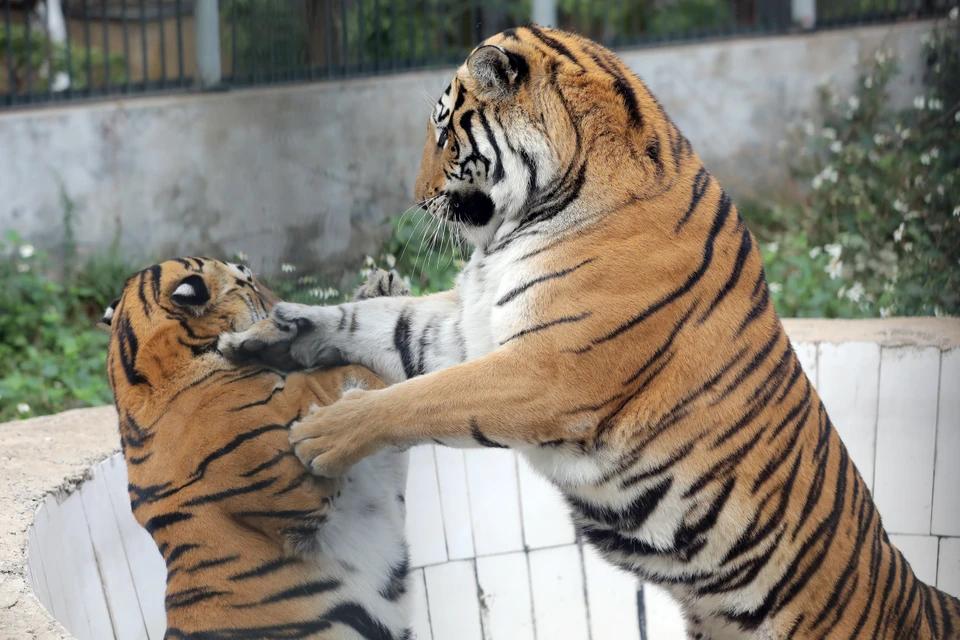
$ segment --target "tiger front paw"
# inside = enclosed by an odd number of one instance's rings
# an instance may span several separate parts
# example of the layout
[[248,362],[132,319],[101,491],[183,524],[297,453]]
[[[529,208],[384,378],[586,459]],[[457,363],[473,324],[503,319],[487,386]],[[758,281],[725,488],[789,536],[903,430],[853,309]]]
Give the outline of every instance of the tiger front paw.
[[344,394],[341,399],[326,407],[314,407],[304,418],[291,427],[289,439],[298,458],[316,475],[333,478],[338,477],[356,463],[380,449],[375,436],[377,429],[376,425],[370,424],[367,409],[369,395],[374,392],[355,389]]
[[352,299],[356,301],[379,297],[387,297],[410,296],[410,290],[400,275],[395,271],[389,271],[377,268],[372,271],[365,281],[355,289]]
[[222,356],[235,363],[246,364],[257,362],[285,371],[317,367],[327,367],[345,364],[342,354],[335,346],[325,343],[334,330],[333,318],[340,314],[333,308],[280,302],[273,307],[270,317],[255,324],[245,331],[220,335],[218,349]]

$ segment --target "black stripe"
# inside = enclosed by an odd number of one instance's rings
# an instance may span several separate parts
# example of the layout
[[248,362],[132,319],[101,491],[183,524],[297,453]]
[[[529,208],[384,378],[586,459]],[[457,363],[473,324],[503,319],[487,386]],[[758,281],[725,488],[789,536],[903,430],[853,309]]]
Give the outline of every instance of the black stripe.
[[593,504],[570,495],[566,496],[567,501],[583,517],[619,530],[633,530],[643,525],[669,491],[673,481],[673,477],[667,477],[635,498],[621,509]]
[[504,176],[504,170],[502,156],[500,147],[496,139],[495,134],[483,110],[479,110],[478,113],[480,121],[489,142],[493,149],[495,158],[495,165],[492,177],[494,185],[501,182]]
[[470,431],[473,438],[480,446],[491,448],[507,448],[506,446],[493,441],[487,438],[482,432],[477,421],[472,419],[470,422]]
[[531,25],[523,27],[528,30],[539,40],[557,53],[565,57],[582,69],[584,68],[579,61],[563,43],[548,35],[535,26]]
[[272,494],[275,496],[279,496],[290,492],[301,486],[311,478],[312,476],[306,473],[302,473],[283,488]]
[[170,553],[165,559],[166,565],[168,568],[185,553],[191,550],[199,548],[202,545],[194,544],[180,544],[173,548]]
[[293,557],[285,557],[264,563],[253,569],[229,576],[231,581],[241,581],[253,578],[260,578],[274,573],[284,568],[292,565],[301,563],[300,559]]
[[329,580],[325,581],[315,581],[297,585],[283,590],[266,597],[261,600],[256,602],[233,605],[234,607],[239,609],[255,607],[308,597],[331,591],[339,588],[343,584],[338,580]]
[[235,412],[258,406],[263,406],[269,403],[277,393],[283,392],[284,386],[282,385],[278,385],[272,390],[267,397],[261,400],[252,402],[238,407],[234,407],[230,409],[231,412]]
[[574,272],[583,266],[595,260],[595,258],[589,258],[571,267],[542,275],[511,290],[495,303],[497,306],[501,306],[511,301],[524,292],[534,286],[543,282],[564,277]]
[[707,190],[712,178],[705,168],[701,167],[695,177],[693,183],[691,201],[685,214],[677,224],[675,231],[677,234],[688,221],[698,206],[700,201]]
[[147,531],[152,534],[159,530],[178,523],[186,521],[192,518],[193,514],[176,511],[152,517],[148,520],[144,526]]
[[150,386],[145,377],[137,370],[136,363],[139,347],[139,341],[133,329],[128,315],[124,314],[115,333],[121,364],[129,385],[136,386],[143,384]]
[[186,569],[186,572],[192,574],[210,568],[235,562],[240,560],[240,555],[233,555],[229,556],[221,557],[200,562]]
[[533,326],[520,331],[506,339],[502,344],[505,344],[514,339],[545,330],[557,325],[564,324],[575,323],[590,317],[593,313],[588,311],[575,316],[567,316]]
[[253,476],[262,471],[272,467],[281,462],[285,457],[293,457],[294,455],[290,450],[280,450],[275,457],[242,474],[241,477],[247,478]]
[[744,227],[742,234],[741,242],[731,275],[723,287],[714,299],[705,313],[700,318],[698,322],[702,324],[725,297],[735,288],[739,281],[747,259],[753,246],[750,232]]
[[411,327],[409,315],[405,312],[401,312],[396,322],[393,339],[394,346],[398,351],[407,380],[421,374],[415,363],[411,345]]
[[394,640],[391,633],[380,621],[376,619],[360,604],[353,602],[348,602],[339,605],[322,616],[321,620],[335,624],[340,624],[350,627],[366,640]]
[[197,506],[222,501],[237,496],[260,491],[274,484],[280,477],[271,477],[253,484],[241,487],[236,487],[229,489],[196,497],[184,503],[184,507]]
[[407,591],[407,578],[409,571],[409,556],[405,551],[399,563],[392,567],[386,584],[380,589],[379,594],[385,599],[391,602],[397,602]]
[[182,591],[167,594],[165,601],[166,610],[169,612],[171,610],[190,606],[223,595],[231,595],[227,592],[214,590],[203,587],[201,588],[193,588]]
[[289,430],[289,425],[271,424],[238,435],[225,445],[210,453],[201,461],[196,470],[192,474],[193,478],[202,477],[210,464],[218,459],[227,455],[248,441],[274,431],[285,431]]
[[731,199],[722,191],[718,204],[713,224],[705,244],[701,263],[682,285],[605,336],[593,340],[594,346],[614,339],[659,311],[691,290],[699,281],[710,267],[714,252],[715,241],[727,219],[731,209]]

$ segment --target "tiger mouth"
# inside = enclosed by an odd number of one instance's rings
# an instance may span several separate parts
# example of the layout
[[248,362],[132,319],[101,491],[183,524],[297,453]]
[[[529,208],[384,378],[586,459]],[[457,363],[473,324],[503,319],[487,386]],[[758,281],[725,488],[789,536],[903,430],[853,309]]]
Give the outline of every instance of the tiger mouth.
[[478,190],[466,192],[458,192],[444,193],[439,197],[429,203],[427,208],[430,214],[446,222],[455,222],[464,224],[468,226],[481,227],[486,226],[491,220],[495,211],[495,206],[490,196]]

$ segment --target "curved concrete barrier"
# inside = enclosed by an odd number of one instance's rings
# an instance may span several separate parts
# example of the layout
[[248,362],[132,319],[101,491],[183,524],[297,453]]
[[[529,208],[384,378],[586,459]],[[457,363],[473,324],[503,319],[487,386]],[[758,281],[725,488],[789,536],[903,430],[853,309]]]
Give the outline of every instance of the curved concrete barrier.
[[[554,490],[509,451],[456,450],[430,446],[413,449],[407,495],[417,638],[421,640],[520,640],[540,638],[640,640],[642,624],[649,640],[665,640],[682,636],[676,608],[659,590],[639,586],[578,544],[562,501]],[[0,425],[0,638],[162,640],[165,566],[149,535],[133,519],[126,490],[126,469],[118,450],[116,414],[109,406]],[[811,377],[877,502],[889,531],[920,577],[960,597],[960,466],[946,463],[960,452],[960,319],[897,319],[860,321],[792,320],[784,322],[807,373]]]

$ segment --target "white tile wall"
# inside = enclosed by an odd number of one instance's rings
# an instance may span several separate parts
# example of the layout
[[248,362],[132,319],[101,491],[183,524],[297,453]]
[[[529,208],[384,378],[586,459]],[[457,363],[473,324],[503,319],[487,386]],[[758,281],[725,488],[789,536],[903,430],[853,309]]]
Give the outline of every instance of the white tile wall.
[[818,379],[815,386],[833,424],[838,431],[854,463],[867,484],[872,490],[874,473],[881,350],[878,344],[871,343],[845,343],[840,345],[820,344],[818,355]]
[[931,515],[940,364],[940,350],[935,348],[900,347],[883,349],[881,356],[874,497],[889,533],[929,534]]
[[937,587],[956,597],[960,598],[960,538],[941,538],[940,543],[938,565],[938,578]]
[[538,637],[568,640],[589,640],[589,635],[581,554],[577,545],[565,546],[531,551],[529,557],[535,621]]
[[942,354],[941,363],[934,484],[933,507],[931,529],[934,534],[950,536],[960,536],[960,348]]

